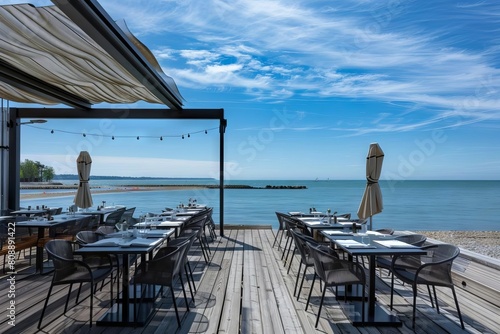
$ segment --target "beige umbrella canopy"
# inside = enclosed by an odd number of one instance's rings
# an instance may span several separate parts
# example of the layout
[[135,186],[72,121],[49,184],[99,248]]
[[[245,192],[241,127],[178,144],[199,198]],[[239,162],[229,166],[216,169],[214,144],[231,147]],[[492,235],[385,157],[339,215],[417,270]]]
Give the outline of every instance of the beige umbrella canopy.
[[75,197],[74,202],[77,207],[84,208],[90,208],[93,204],[89,183],[88,184],[91,168],[92,159],[87,151],[81,151],[77,159],[77,167],[79,178],[79,186]]
[[383,211],[383,203],[382,194],[378,183],[381,173],[384,154],[378,143],[371,143],[369,149],[366,165],[366,174],[367,184],[358,211],[358,215],[359,219],[365,219],[370,218],[370,222],[369,229],[372,230],[372,216]]

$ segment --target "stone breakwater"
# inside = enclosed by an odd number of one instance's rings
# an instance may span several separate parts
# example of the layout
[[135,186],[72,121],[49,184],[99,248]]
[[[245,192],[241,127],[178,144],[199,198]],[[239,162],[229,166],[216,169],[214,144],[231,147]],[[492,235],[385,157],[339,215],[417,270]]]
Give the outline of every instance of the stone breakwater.
[[459,247],[473,252],[492,257],[493,258],[500,259],[500,231],[412,231],[412,232],[426,235],[429,238],[441,241],[442,242],[453,244]]

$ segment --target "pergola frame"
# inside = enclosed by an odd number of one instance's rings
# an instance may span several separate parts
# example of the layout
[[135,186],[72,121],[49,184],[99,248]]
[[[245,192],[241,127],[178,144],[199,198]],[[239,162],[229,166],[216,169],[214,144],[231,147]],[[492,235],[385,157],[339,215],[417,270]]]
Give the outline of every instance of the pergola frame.
[[8,166],[8,175],[7,179],[9,183],[7,203],[7,208],[18,210],[20,203],[20,119],[24,118],[63,119],[159,119],[219,120],[219,205],[220,209],[219,220],[220,235],[224,236],[224,135],[227,124],[227,120],[224,117],[224,109],[183,109],[179,111],[167,109],[125,109],[113,108],[73,109],[51,108],[10,108],[10,118],[7,125],[9,129],[8,142],[9,153]]
[[[163,104],[166,108],[139,109],[123,108],[92,108],[93,102],[53,85],[42,78],[33,76],[29,69],[17,68],[0,58],[0,80],[21,92],[28,93],[55,104],[63,104],[72,108],[10,108],[1,129],[2,138],[8,136],[7,145],[2,146],[2,166],[5,167],[4,159],[7,155],[7,171],[1,170],[0,185],[2,189],[1,209],[18,209],[20,202],[20,119],[40,118],[45,119],[178,119],[219,120],[220,144],[220,234],[224,235],[224,135],[227,124],[223,109],[183,109],[182,96],[165,79],[153,62],[129,39],[127,35],[106,12],[96,0],[51,0],[55,5],[77,26],[93,40],[153,95],[158,103]],[[4,192],[7,183],[7,199]]]

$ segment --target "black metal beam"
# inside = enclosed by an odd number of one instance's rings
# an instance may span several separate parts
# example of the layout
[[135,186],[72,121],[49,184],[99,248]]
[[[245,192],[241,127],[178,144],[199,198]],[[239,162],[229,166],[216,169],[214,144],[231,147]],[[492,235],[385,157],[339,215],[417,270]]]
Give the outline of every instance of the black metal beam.
[[97,1],[91,0],[51,0],[59,8],[78,26],[116,60],[154,95],[171,109],[182,109],[182,103],[171,90],[156,69],[154,69],[144,57],[130,41]]
[[9,142],[10,149],[9,160],[9,179],[10,177],[8,208],[18,209],[20,201],[19,194],[19,178],[20,148],[19,119],[24,118],[61,119],[198,119],[213,120],[218,119],[220,123],[219,128],[220,135],[219,140],[220,147],[219,158],[219,206],[220,210],[219,217],[219,234],[224,237],[224,136],[227,125],[227,121],[224,117],[224,109],[184,109],[180,111],[168,109],[115,109],[111,108],[87,109],[53,108],[10,108],[10,117],[9,124],[11,124]]
[[163,108],[147,109],[108,108],[99,108],[85,109],[79,108],[75,109],[65,108],[10,108],[11,112],[15,113],[18,118],[40,118],[49,119],[53,118],[70,119],[160,119],[224,119],[224,109],[189,109],[175,110]]

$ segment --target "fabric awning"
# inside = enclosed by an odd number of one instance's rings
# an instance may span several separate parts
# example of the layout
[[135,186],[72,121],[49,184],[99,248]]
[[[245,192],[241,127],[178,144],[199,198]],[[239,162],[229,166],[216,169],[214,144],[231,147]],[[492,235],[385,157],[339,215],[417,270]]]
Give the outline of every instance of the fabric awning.
[[[62,102],[53,96],[60,92],[90,104],[105,103],[131,103],[142,101],[153,103],[165,103],[151,91],[148,80],[136,73],[132,73],[88,35],[56,6],[36,7],[30,4],[0,5],[0,97],[12,101],[23,103],[54,104]],[[173,97],[173,106],[182,105],[182,97],[173,79],[163,73],[158,63],[149,49],[133,36],[123,23],[113,22],[113,27],[120,27],[120,37],[126,36],[127,41],[139,54],[148,68],[152,68]],[[35,88],[46,90],[41,93]]]

